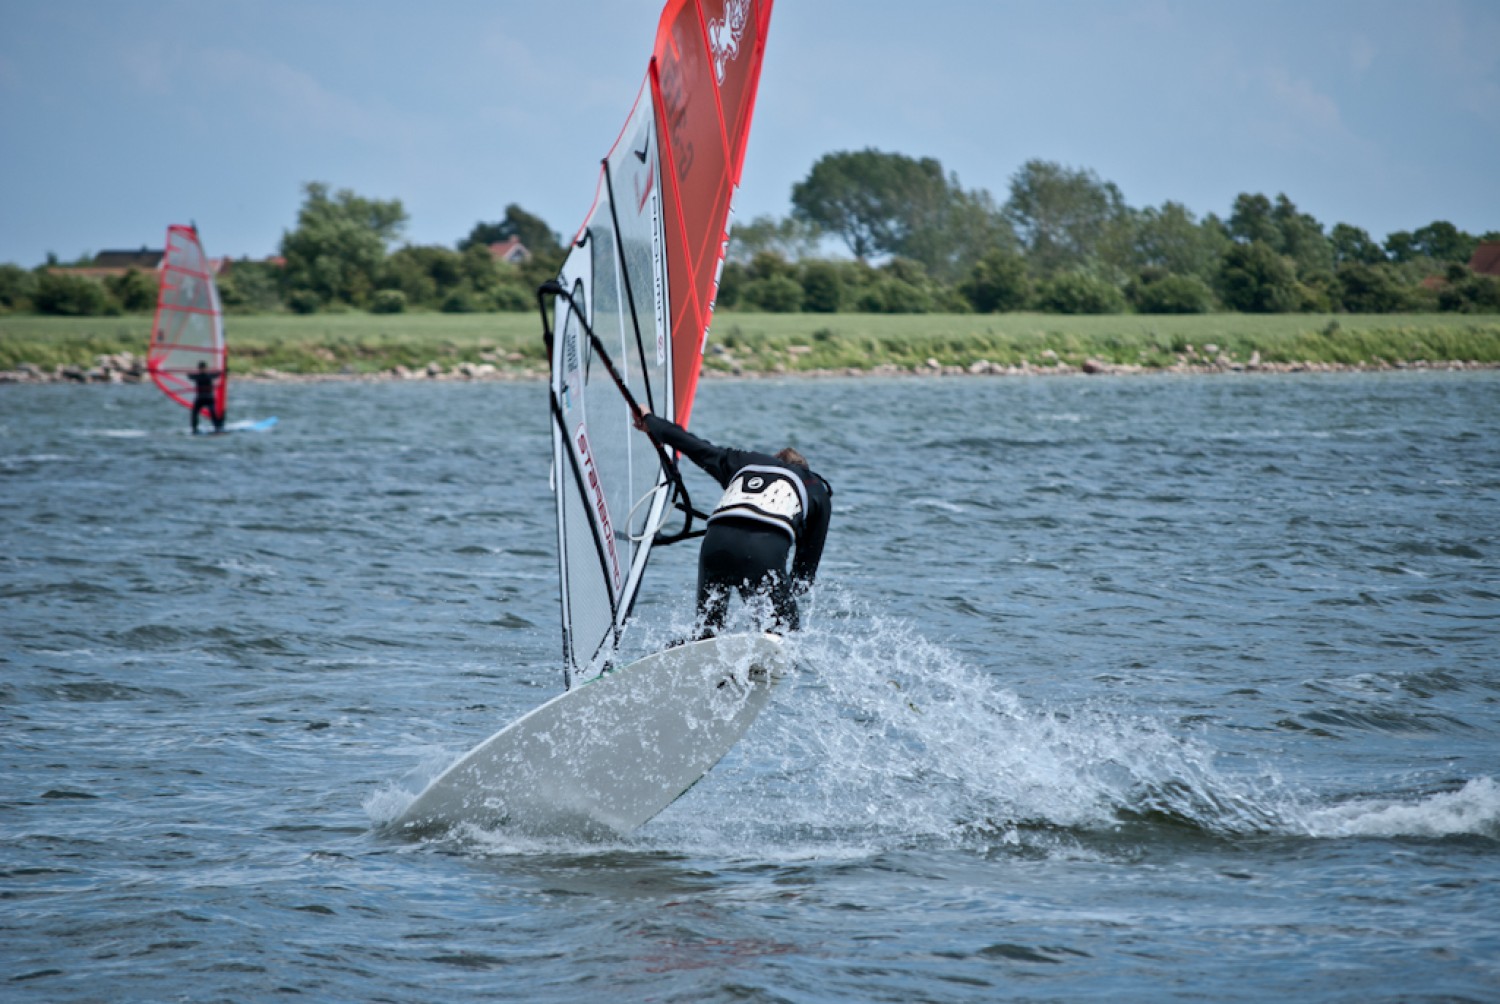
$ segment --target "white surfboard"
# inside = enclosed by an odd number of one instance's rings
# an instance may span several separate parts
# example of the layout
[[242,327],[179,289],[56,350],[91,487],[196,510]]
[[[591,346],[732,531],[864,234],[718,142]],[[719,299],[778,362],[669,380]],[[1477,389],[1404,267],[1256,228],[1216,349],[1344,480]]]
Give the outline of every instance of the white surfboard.
[[740,634],[683,644],[606,673],[543,704],[489,738],[440,774],[392,824],[399,832],[418,834],[466,823],[541,836],[604,837],[627,833],[657,815],[712,768],[742,736],[768,701],[773,685],[786,672],[782,638],[771,634]]

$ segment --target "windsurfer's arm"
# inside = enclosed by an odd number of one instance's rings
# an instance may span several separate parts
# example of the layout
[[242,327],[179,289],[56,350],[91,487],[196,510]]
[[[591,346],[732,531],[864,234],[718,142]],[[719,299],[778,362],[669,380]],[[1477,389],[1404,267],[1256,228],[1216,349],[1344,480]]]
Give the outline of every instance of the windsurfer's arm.
[[647,410],[638,415],[637,427],[642,429],[663,445],[675,449],[724,485],[742,465],[734,463],[734,455],[739,452],[716,446],[688,432],[674,423],[656,416]]
[[805,523],[802,538],[798,543],[792,565],[792,583],[794,591],[805,592],[813,584],[825,545],[831,514],[831,490],[819,475],[813,474],[822,490],[816,492]]

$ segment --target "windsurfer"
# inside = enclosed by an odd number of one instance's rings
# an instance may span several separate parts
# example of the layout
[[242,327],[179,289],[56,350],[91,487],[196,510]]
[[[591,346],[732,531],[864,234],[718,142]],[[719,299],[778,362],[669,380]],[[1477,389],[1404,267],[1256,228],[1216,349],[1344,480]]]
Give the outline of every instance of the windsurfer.
[[[831,486],[790,446],[773,455],[716,446],[643,409],[635,418],[636,427],[666,446],[680,452],[715,479],[726,490],[709,519],[700,550],[697,589],[697,609],[700,637],[710,637],[724,625],[731,591],[747,599],[756,594],[768,594],[772,608],[771,630],[782,632],[798,629],[801,621],[795,597],[811,588],[824,549],[831,513]],[[795,547],[789,570],[787,560]]]
[[223,432],[224,416],[218,412],[215,396],[215,382],[222,374],[218,371],[209,371],[205,361],[199,361],[197,373],[191,373],[191,379],[195,386],[196,392],[191,411],[191,422],[193,434],[199,434],[199,416],[201,411],[206,411],[213,423],[215,432]]

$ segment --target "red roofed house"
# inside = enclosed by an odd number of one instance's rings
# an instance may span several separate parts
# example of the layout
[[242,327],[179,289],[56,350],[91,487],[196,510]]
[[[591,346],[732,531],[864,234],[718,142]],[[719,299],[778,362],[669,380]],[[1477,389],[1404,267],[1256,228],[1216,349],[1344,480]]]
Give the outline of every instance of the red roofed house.
[[532,256],[531,252],[520,242],[519,238],[513,236],[505,241],[490,244],[489,249],[496,260],[507,262],[518,265],[530,260]]
[[1469,263],[1470,270],[1476,274],[1500,277],[1500,242],[1482,242],[1477,246]]

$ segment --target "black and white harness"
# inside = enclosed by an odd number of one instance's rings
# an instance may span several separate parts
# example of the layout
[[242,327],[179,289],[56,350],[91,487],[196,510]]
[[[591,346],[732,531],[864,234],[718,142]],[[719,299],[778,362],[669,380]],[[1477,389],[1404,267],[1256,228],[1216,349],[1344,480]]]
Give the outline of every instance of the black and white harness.
[[763,523],[785,532],[795,546],[800,539],[809,505],[806,485],[796,473],[786,468],[756,465],[746,465],[731,478],[722,497],[708,519],[709,523],[725,517],[735,517]]

